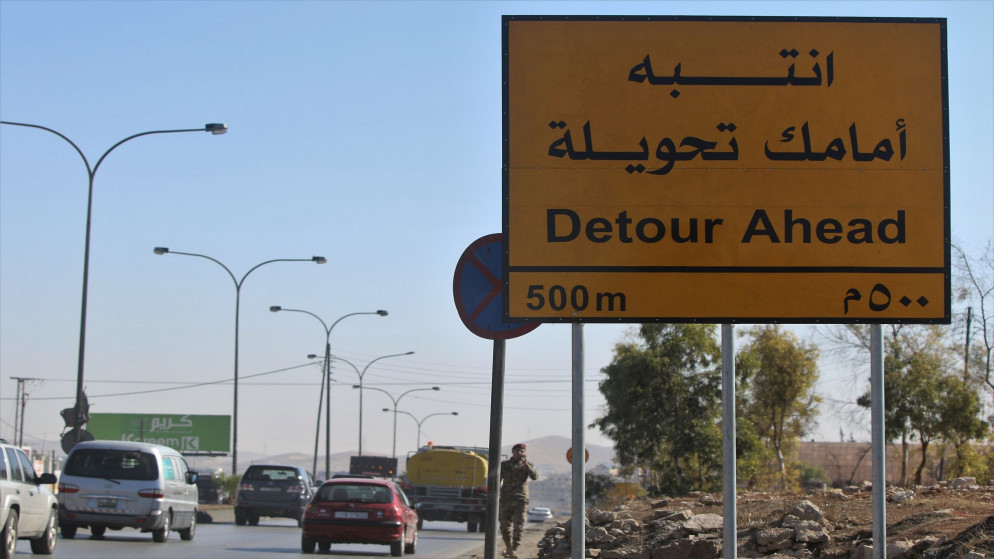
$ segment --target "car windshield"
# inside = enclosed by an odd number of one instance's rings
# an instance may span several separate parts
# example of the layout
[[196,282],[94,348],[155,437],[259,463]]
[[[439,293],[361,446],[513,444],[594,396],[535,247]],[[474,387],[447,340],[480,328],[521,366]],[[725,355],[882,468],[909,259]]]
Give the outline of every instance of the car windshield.
[[283,467],[260,467],[252,466],[243,474],[243,481],[297,481],[301,478],[296,469]]
[[327,484],[322,487],[318,495],[317,500],[329,502],[353,502],[376,503],[393,503],[393,493],[390,488],[381,485],[336,483],[334,484]]
[[148,481],[158,479],[158,469],[155,456],[151,454],[138,451],[130,451],[106,449],[78,449],[69,458],[64,469],[64,473],[71,476],[104,478],[122,480],[139,480]]

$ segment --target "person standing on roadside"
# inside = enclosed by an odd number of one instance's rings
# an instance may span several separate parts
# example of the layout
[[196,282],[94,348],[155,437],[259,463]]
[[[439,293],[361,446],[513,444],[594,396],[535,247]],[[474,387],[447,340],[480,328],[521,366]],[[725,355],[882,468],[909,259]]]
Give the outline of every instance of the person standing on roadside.
[[527,506],[529,500],[528,481],[538,479],[538,473],[532,464],[526,460],[526,444],[518,443],[513,446],[511,458],[502,462],[500,466],[500,476],[501,484],[499,504],[499,519],[501,535],[505,545],[504,556],[517,559],[516,550],[520,544]]

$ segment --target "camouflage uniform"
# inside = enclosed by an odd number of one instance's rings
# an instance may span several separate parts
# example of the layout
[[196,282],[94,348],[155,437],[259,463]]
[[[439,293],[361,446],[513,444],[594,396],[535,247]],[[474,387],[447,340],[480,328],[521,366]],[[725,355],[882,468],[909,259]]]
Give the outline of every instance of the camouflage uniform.
[[[506,556],[516,557],[515,552],[520,543],[529,497],[527,484],[529,479],[534,480],[538,479],[538,474],[533,465],[523,459],[519,460],[510,459],[502,462],[500,468],[501,487],[499,505],[499,518],[501,535],[507,550]],[[513,525],[513,540],[512,537],[512,523]]]

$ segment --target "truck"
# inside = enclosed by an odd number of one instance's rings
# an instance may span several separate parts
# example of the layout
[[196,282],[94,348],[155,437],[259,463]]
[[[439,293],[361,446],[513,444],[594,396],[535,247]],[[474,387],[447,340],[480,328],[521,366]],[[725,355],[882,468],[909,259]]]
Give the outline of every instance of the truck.
[[479,447],[437,446],[430,443],[408,457],[404,491],[417,509],[419,517],[418,528],[422,527],[424,521],[466,522],[468,532],[482,532],[485,526],[487,507],[488,449]]

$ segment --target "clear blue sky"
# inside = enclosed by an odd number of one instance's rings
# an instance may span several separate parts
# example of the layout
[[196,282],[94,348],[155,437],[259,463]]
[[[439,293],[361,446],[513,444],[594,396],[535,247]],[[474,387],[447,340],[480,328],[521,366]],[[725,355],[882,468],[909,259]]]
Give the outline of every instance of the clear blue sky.
[[[113,151],[96,174],[85,381],[94,412],[228,414],[232,406],[232,377],[235,288],[223,268],[203,259],[152,253],[155,246],[213,256],[240,277],[260,261],[327,256],[328,264],[274,263],[252,272],[241,291],[241,376],[241,381],[239,453],[312,452],[320,376],[318,366],[303,366],[309,353],[323,353],[325,334],[318,321],[301,313],[269,313],[271,304],[311,311],[330,323],[347,313],[387,309],[389,317],[357,316],[341,321],[331,335],[332,352],[362,367],[378,356],[415,350],[415,355],[377,361],[366,374],[366,383],[394,393],[438,384],[443,391],[408,394],[399,407],[418,416],[458,410],[459,416],[426,420],[422,439],[444,444],[488,444],[492,343],[470,334],[457,317],[450,286],[457,258],[471,241],[501,228],[501,14],[697,15],[946,17],[948,26],[953,241],[975,251],[992,238],[992,169],[994,10],[993,2],[237,2],[61,2],[0,0],[0,119],[49,126],[72,138],[92,162],[117,141],[137,132],[228,123],[228,135],[193,133],[140,137]],[[87,182],[83,162],[66,142],[44,131],[0,125],[0,436],[13,437],[15,377],[45,379],[27,384],[26,443],[56,450],[62,423],[57,410],[71,405],[75,387]],[[546,325],[508,344],[504,443],[570,432],[570,326]],[[869,427],[846,417],[865,382],[866,370],[825,358],[819,390],[829,399],[816,437],[835,441],[839,428],[866,439]],[[356,373],[346,364],[334,365],[332,451],[354,450],[357,443]],[[588,325],[586,329],[587,423],[600,415],[596,381],[626,326]],[[390,453],[392,428],[385,395],[370,391],[365,398],[364,452]],[[399,418],[398,454],[415,447],[415,421]],[[213,380],[223,383],[189,390],[176,387]],[[608,444],[597,431],[589,430],[588,443]]]

